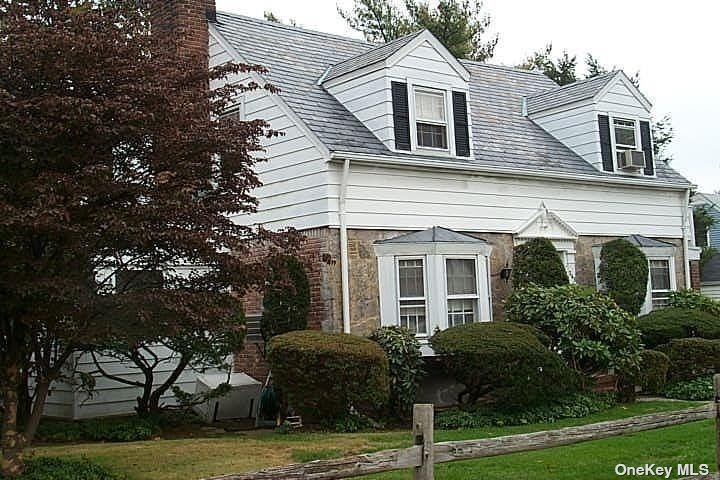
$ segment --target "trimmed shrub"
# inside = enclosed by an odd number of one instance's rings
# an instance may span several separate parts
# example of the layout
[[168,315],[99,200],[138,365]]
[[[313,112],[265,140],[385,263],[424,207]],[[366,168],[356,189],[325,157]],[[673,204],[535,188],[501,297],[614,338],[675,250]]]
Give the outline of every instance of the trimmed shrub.
[[17,478],[21,480],[119,480],[125,477],[111,472],[105,468],[86,459],[74,459],[51,457],[37,457],[26,459],[26,471]]
[[518,411],[508,411],[484,408],[453,408],[439,413],[436,417],[435,424],[437,428],[446,430],[512,426],[536,423],[552,423],[567,418],[581,418],[610,408],[615,405],[614,395],[591,393],[579,393],[552,401],[547,404]]
[[674,339],[693,337],[711,339],[720,338],[720,318],[701,309],[679,308],[663,308],[637,318],[642,337],[642,341],[647,347],[652,348],[665,344]]
[[664,393],[667,398],[696,401],[708,401],[714,399],[714,394],[713,379],[711,375],[694,379],[675,382],[667,386]]
[[550,240],[543,238],[534,238],[514,248],[512,279],[514,288],[521,288],[532,283],[548,287],[569,284],[567,272],[557,251]]
[[111,442],[125,442],[147,440],[160,433],[159,420],[155,418],[134,416],[116,418],[92,419],[77,421],[66,421],[44,420],[39,425],[36,437],[39,441],[48,442],[102,441]]
[[304,266],[297,258],[291,255],[286,255],[275,258],[270,266],[268,283],[264,291],[263,302],[263,311],[260,325],[262,338],[267,342],[276,335],[292,331],[306,329],[310,308],[310,291],[308,278]]
[[641,364],[636,383],[641,387],[643,393],[658,394],[662,393],[665,388],[670,361],[669,357],[662,352],[654,350],[643,350],[641,353]]
[[602,247],[600,257],[599,278],[604,286],[605,291],[621,308],[634,315],[638,315],[646,298],[649,269],[647,259],[641,250],[629,242],[623,239],[617,239],[606,243]]
[[672,340],[667,344],[657,348],[667,355],[670,361],[670,367],[668,373],[668,379],[672,381],[681,380],[686,380],[713,374],[714,373],[720,371],[720,340],[714,340],[698,338],[686,338]]
[[456,326],[437,333],[430,338],[431,346],[440,357],[447,372],[465,386],[466,390],[461,395],[460,401],[467,397],[468,404],[483,403],[501,405],[505,408],[523,407],[541,404],[549,399],[579,391],[582,385],[582,378],[565,365],[561,358],[546,348],[533,333],[533,329],[524,325],[506,322],[483,322]]
[[420,383],[424,373],[423,368],[423,361],[419,343],[415,335],[406,328],[395,326],[378,328],[369,338],[378,343],[388,357],[390,377],[390,386],[389,409],[391,414],[402,419],[411,418],[413,406]]
[[568,285],[546,288],[535,285],[531,285],[513,292],[504,308],[509,321],[534,325],[551,338],[551,350],[559,352],[569,365],[576,370],[589,373],[608,368],[614,368],[619,373],[634,375],[640,363],[640,334],[636,325],[636,319],[618,306],[608,297],[589,288],[576,285]]
[[275,383],[282,392],[291,407],[307,421],[323,421],[339,420],[349,413],[352,406],[361,415],[376,416],[386,404],[389,394],[389,370],[387,357],[381,347],[371,340],[350,334],[306,330],[291,332],[274,337],[268,345],[268,358]]
[[696,290],[690,289],[677,290],[679,291],[670,292],[668,303],[668,307],[672,307],[686,309],[695,309],[700,310],[720,318],[720,302],[716,301]]

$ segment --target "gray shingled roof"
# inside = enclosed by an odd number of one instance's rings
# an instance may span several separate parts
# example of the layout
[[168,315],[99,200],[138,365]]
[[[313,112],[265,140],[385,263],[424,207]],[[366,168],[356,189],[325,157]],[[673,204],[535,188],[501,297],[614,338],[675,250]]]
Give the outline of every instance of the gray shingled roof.
[[527,109],[529,114],[591,98],[601,91],[606,85],[612,81],[619,72],[613,71],[605,74],[558,87],[557,85],[553,88],[527,97]]
[[657,240],[637,234],[634,234],[624,238],[629,242],[636,246],[645,248],[650,247],[674,247],[673,244]]
[[[470,73],[470,102],[473,130],[473,159],[452,159],[392,152],[353,115],[317,82],[329,68],[381,49],[376,45],[363,41],[218,11],[216,28],[247,62],[262,64],[269,69],[265,79],[281,89],[282,98],[316,135],[330,151],[382,155],[405,156],[430,162],[454,162],[481,166],[522,169],[537,172],[606,176],[521,113],[522,98],[557,88],[556,84],[540,73],[462,60],[462,64]],[[643,179],[650,183],[658,180],[684,184],[690,183],[661,161],[656,167],[657,179]]]
[[376,244],[399,243],[429,243],[433,242],[446,243],[475,243],[488,244],[485,240],[462,233],[458,232],[442,227],[436,226],[426,230],[401,235],[393,238],[375,241]]
[[330,68],[324,78],[324,82],[345,74],[381,61],[386,59],[419,35],[424,31],[420,30],[411,34],[404,36],[381,45],[346,60],[335,65]]

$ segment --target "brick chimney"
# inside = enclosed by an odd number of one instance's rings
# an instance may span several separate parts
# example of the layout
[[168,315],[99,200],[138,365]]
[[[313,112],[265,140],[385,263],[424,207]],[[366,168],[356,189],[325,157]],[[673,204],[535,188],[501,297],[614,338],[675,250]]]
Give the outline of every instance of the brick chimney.
[[154,32],[165,34],[170,41],[172,46],[177,49],[179,54],[193,61],[207,61],[209,36],[208,29],[208,21],[216,21],[216,11],[215,0],[150,0],[151,24]]

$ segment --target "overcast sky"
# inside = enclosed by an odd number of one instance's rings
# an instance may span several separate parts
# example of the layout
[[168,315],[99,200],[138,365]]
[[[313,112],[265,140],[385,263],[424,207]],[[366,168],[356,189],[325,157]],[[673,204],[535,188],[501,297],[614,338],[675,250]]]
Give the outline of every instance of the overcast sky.
[[[664,1],[610,0],[591,2],[572,0],[485,0],[485,9],[492,19],[491,31],[500,35],[499,43],[491,63],[515,65],[532,52],[551,42],[557,54],[564,50],[577,55],[580,64],[589,51],[607,67],[618,66],[630,75],[640,71],[641,89],[654,105],[654,115],[658,118],[670,113],[676,136],[671,148],[674,159],[672,165],[704,191],[720,190],[720,143],[716,140],[720,133],[720,94],[718,90],[720,64],[717,60],[720,43],[720,2],[713,0]],[[352,30],[337,13],[337,4],[346,9],[352,5],[352,0],[216,0],[218,9],[260,18],[267,9],[284,21],[295,20],[300,27],[361,38],[361,34]]]

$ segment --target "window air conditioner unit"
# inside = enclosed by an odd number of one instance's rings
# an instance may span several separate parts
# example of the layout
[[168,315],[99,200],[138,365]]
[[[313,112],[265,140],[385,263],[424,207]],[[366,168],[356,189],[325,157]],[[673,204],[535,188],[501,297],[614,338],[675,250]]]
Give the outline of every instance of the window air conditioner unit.
[[645,155],[643,151],[635,150],[624,150],[617,152],[617,157],[618,163],[620,168],[624,170],[637,170],[641,169],[645,167]]

